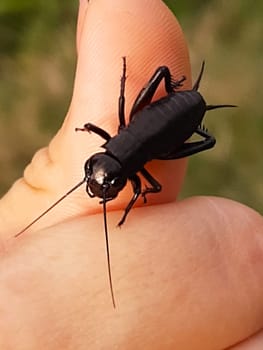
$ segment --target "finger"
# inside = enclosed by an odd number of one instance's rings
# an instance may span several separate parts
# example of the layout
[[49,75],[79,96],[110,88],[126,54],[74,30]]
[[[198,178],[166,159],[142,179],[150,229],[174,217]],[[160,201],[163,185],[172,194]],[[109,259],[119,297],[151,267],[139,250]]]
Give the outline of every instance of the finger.
[[88,1],[86,0],[79,0],[79,8],[77,26],[76,40],[77,48],[77,52],[79,51],[79,47],[82,33],[83,26],[85,21],[86,12],[88,8]]
[[[137,234],[131,239],[133,230],[129,232],[119,239],[120,245],[112,250],[113,260],[116,250],[121,254],[120,262],[131,255],[132,266],[126,265],[127,277],[118,291],[122,289],[126,291],[126,295],[119,292],[118,296],[120,305],[127,304],[132,300],[132,306],[138,310],[145,309],[145,315],[140,314],[140,322],[147,325],[147,330],[133,329],[134,333],[141,331],[141,339],[152,341],[145,349],[217,349],[223,349],[252,335],[263,327],[262,275],[263,257],[263,218],[252,210],[240,204],[222,198],[191,198],[182,202],[153,208],[152,216],[148,217],[148,208],[141,211],[136,220]],[[123,250],[123,245],[128,235],[131,240]],[[131,249],[134,245],[138,248],[135,252]],[[128,309],[132,308],[129,304]]]
[[[149,1],[120,1],[114,2],[114,7],[107,1],[90,2],[85,30],[83,35],[86,39],[81,47],[81,54],[79,62],[80,69],[77,71],[74,100],[78,102],[72,106],[72,113],[75,107],[83,106],[83,113],[73,113],[72,123],[83,125],[87,120],[87,110],[95,112],[90,115],[90,121],[106,129],[111,135],[115,135],[118,123],[117,116],[117,99],[119,95],[120,83],[116,76],[119,78],[122,72],[120,57],[126,56],[127,62],[126,112],[129,112],[132,103],[140,90],[145,84],[156,68],[162,64],[168,65],[175,77],[180,77],[185,74],[187,78],[184,88],[189,88],[191,84],[189,61],[187,48],[180,28],[174,17],[168,10],[161,1],[151,1],[149,10]],[[181,185],[185,167],[185,161],[175,162],[152,162],[149,166],[149,170],[154,170],[156,176],[164,186],[162,193],[158,196],[152,197],[152,201],[169,201],[175,198]],[[127,192],[124,192],[115,203],[118,208],[127,202]],[[87,61],[85,57],[91,52],[96,52],[96,59]],[[96,20],[100,16],[101,27],[108,26],[103,30],[92,30],[98,27]],[[88,85],[83,91],[84,81],[91,81],[90,90]],[[89,100],[89,96],[93,96],[89,106],[81,102]],[[110,86],[113,93],[103,93]],[[159,97],[165,92],[161,89],[155,98]],[[109,16],[115,21],[109,25]],[[143,20],[140,14],[145,13]],[[161,13],[163,20],[159,22]],[[96,95],[91,91],[97,91]],[[164,185],[170,184],[169,188]],[[86,159],[86,152],[83,158]],[[77,115],[77,120],[73,117]],[[85,138],[85,135],[79,137]]]
[[259,350],[263,348],[263,332],[261,329],[261,331],[254,335],[248,338],[247,340],[243,341],[236,345],[228,349],[231,350]]
[[[94,1],[89,3],[89,7],[83,28],[73,99],[69,117],[66,121],[66,128],[72,130],[77,126],[81,126],[88,121],[93,123],[108,131],[112,135],[116,134],[118,123],[117,108],[120,85],[120,77],[122,73],[122,64],[121,57],[126,56],[127,62],[126,112],[130,110],[131,105],[141,88],[160,64],[165,64],[170,67],[175,77],[180,77],[185,74],[188,78],[184,88],[190,87],[191,83],[188,53],[181,29],[174,17],[161,1],[151,1],[151,11],[148,10],[149,1],[137,1],[132,2],[126,1],[115,1],[113,6],[107,1]],[[175,198],[181,185],[185,169],[185,161],[155,163],[150,166],[150,171],[153,167],[157,177],[164,186],[162,193],[156,200],[160,202],[171,200]],[[91,154],[99,150],[99,146],[104,142],[95,135],[88,137],[85,133],[76,135],[72,133],[68,136],[70,148],[67,153],[68,158],[71,154],[75,161],[79,161],[79,169],[87,159],[87,149]],[[112,205],[118,208],[126,204],[131,193],[124,190],[117,200]],[[96,210],[93,203],[84,202],[83,209],[90,205]],[[160,97],[164,93],[162,89],[156,97]],[[160,13],[164,20],[160,23]],[[143,20],[140,13],[145,13]],[[98,27],[98,17],[100,25]],[[76,145],[75,149],[72,145]]]
[[109,221],[113,282],[117,307],[113,308],[109,291],[102,220],[101,215],[88,217],[59,225],[32,236],[24,236],[18,245],[10,251],[10,255],[5,254],[0,275],[2,322],[2,334],[9,335],[10,339],[22,343],[25,334],[41,347],[52,349],[61,348],[66,336],[71,333],[70,350],[79,347],[94,349],[112,348],[131,349],[200,349],[204,350],[225,349],[261,329],[263,323],[262,278],[263,264],[262,217],[248,208],[228,200],[201,197],[189,199],[182,202],[135,209],[121,231],[114,226],[122,213],[112,211],[108,215]]
[[[95,135],[91,135],[75,133],[75,127],[81,126],[88,121],[96,124],[114,135],[117,129],[117,108],[119,92],[120,76],[122,71],[121,60],[122,55],[127,57],[127,67],[126,112],[130,109],[131,105],[139,91],[160,64],[169,66],[175,78],[187,75],[187,80],[184,87],[190,87],[191,83],[188,53],[180,26],[166,6],[159,0],[114,1],[114,6],[108,0],[99,0],[89,2],[82,29],[74,91],[70,109],[63,125],[48,147],[37,152],[32,161],[25,171],[24,178],[19,180],[0,204],[0,210],[4,215],[3,219],[6,229],[14,234],[19,229],[25,226],[84,177],[83,165],[90,155],[100,150],[100,146],[104,142]],[[163,186],[163,190],[160,196],[152,196],[150,201],[170,201],[175,199],[181,185],[185,170],[185,160],[174,162],[152,162],[149,167]],[[43,218],[33,229],[50,225],[61,220],[79,215],[95,213],[99,211],[96,201],[88,199],[82,187],[49,214],[47,218]],[[108,208],[124,207],[131,194],[128,187]],[[164,94],[163,88],[157,94],[157,98]]]

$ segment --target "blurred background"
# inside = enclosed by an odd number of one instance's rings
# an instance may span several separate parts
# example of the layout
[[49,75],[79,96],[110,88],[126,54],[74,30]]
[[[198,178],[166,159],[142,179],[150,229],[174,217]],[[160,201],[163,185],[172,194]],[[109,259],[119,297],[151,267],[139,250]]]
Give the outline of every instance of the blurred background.
[[[237,104],[240,108],[208,112],[205,124],[217,139],[217,146],[212,152],[205,152],[190,158],[188,171],[181,198],[198,194],[223,196],[242,202],[263,213],[263,114],[261,104],[263,100],[263,39],[263,23],[262,19],[263,3],[258,1],[256,5],[238,0],[194,0],[184,1],[166,0],[167,4],[176,14],[185,34],[189,47],[192,66],[193,81],[199,72],[202,59],[206,60],[206,67],[200,90],[209,104],[229,103]],[[25,166],[31,159],[37,149],[47,144],[61,124],[67,110],[71,96],[75,65],[75,32],[78,2],[72,0],[63,2],[56,0],[51,1],[37,0],[1,0],[0,9],[0,195],[4,194],[14,180],[21,176]]]

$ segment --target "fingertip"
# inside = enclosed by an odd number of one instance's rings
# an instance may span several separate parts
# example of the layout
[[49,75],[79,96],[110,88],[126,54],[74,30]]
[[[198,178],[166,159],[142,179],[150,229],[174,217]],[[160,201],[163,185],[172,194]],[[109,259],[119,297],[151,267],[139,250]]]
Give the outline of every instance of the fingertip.
[[[155,0],[115,1],[113,7],[111,2],[104,0],[98,0],[90,3],[83,27],[81,44],[79,48],[79,57],[73,99],[73,112],[77,109],[82,113],[76,113],[80,124],[86,123],[87,113],[90,119],[102,123],[114,133],[116,129],[116,120],[112,118],[116,115],[117,100],[119,93],[119,82],[122,68],[121,57],[126,56],[127,60],[126,110],[127,114],[136,96],[159,65],[168,65],[175,77],[188,76],[183,88],[189,88],[191,84],[191,76],[188,50],[181,27],[174,16],[161,0]],[[157,93],[156,99],[165,93],[163,88]]]
[[[67,127],[72,129],[89,121],[104,129],[112,135],[116,134],[118,123],[117,110],[120,87],[120,78],[122,71],[122,56],[127,57],[127,77],[125,95],[126,104],[125,109],[126,115],[129,115],[131,107],[140,90],[147,82],[158,66],[167,64],[175,78],[180,78],[184,75],[188,78],[184,83],[183,89],[191,88],[191,71],[187,45],[181,28],[175,17],[161,0],[137,0],[133,1],[121,0],[114,1],[114,7],[110,1],[102,0],[90,1],[88,12],[85,17],[79,51],[78,63],[70,116],[67,121]],[[163,186],[163,192],[158,196],[150,196],[150,203],[175,200],[183,181],[186,167],[186,160],[159,162],[151,162],[148,167],[156,173],[157,178]],[[78,135],[79,141],[74,138],[74,144],[82,145],[77,156],[82,163],[84,158],[83,150],[89,149],[90,153],[96,152],[101,143],[97,136]],[[153,98],[157,99],[165,94],[162,84]],[[123,206],[131,192],[125,191],[125,198],[122,202]],[[69,154],[73,151],[69,150]]]

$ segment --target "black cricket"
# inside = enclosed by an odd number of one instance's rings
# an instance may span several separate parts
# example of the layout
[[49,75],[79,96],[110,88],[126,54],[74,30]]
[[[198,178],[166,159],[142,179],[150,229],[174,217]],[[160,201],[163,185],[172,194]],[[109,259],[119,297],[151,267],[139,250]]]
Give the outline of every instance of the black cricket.
[[[115,198],[130,180],[133,190],[133,196],[125,209],[122,217],[118,224],[119,227],[124,223],[127,216],[140,194],[146,203],[146,195],[150,193],[156,193],[161,191],[161,185],[143,166],[152,159],[169,160],[183,158],[211,148],[215,145],[216,140],[201,123],[207,110],[236,106],[230,105],[207,105],[204,99],[198,90],[204,69],[204,61],[202,65],[201,70],[192,90],[177,91],[186,79],[185,75],[178,80],[174,80],[167,66],[162,66],[157,69],[149,81],[142,89],[138,95],[132,107],[127,126],[125,119],[125,93],[126,71],[126,58],[123,56],[123,70],[121,79],[118,114],[119,123],[117,135],[111,137],[108,132],[93,124],[87,123],[81,128],[76,128],[75,131],[83,131],[94,132],[106,141],[102,146],[106,151],[92,155],[85,163],[85,178],[76,185],[14,237],[18,237],[71,193],[86,182],[86,191],[91,198],[98,197],[102,199],[105,234],[109,281],[113,306],[115,307],[111,270],[106,211],[106,203]],[[163,78],[167,95],[155,102],[151,101]],[[202,137],[201,141],[185,142],[195,133]],[[150,184],[142,190],[141,180],[138,173]]]

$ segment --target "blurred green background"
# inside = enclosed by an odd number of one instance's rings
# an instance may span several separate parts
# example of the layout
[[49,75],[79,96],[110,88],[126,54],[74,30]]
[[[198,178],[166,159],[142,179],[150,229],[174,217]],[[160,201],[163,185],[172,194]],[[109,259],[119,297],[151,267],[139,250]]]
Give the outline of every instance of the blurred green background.
[[[194,80],[199,71],[202,59],[206,59],[206,67],[200,90],[210,104],[230,103],[240,105],[236,110],[223,110],[210,112],[206,119],[206,125],[217,138],[217,146],[212,152],[205,152],[190,158],[188,173],[181,197],[200,194],[210,194],[228,197],[246,204],[263,213],[263,115],[262,111],[263,93],[262,85],[263,79],[263,23],[262,19],[263,1],[252,5],[248,2],[220,0],[165,1],[176,14],[185,34],[189,46]],[[25,166],[31,159],[35,151],[46,144],[61,124],[67,110],[72,91],[75,63],[75,31],[78,2],[73,0],[63,2],[55,0],[49,2],[42,0],[1,0],[0,9],[0,178],[0,194],[4,194],[14,180],[21,176]]]

